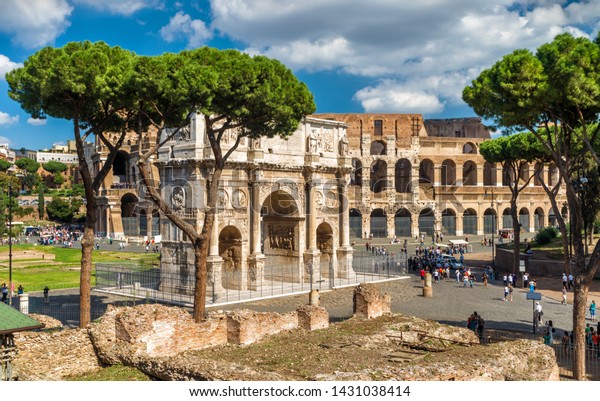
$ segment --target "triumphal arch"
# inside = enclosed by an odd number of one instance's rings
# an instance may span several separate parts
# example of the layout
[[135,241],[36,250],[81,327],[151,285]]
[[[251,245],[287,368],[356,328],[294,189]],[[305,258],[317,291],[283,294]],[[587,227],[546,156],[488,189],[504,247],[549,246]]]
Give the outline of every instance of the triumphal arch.
[[[237,149],[230,156],[220,182],[217,220],[210,237],[208,294],[217,300],[226,290],[257,291],[275,281],[286,283],[303,283],[355,277],[352,267],[352,249],[349,240],[348,186],[352,169],[345,123],[305,116],[295,133],[285,140],[280,138],[242,139]],[[207,182],[211,177],[212,152],[206,134],[203,117],[196,116],[188,128],[179,133],[160,150],[157,163],[160,172],[162,196],[168,201],[175,212],[200,230],[204,221]],[[162,290],[187,294],[193,292],[194,256],[190,243],[176,226],[164,217],[160,229],[162,238],[161,281]],[[226,132],[221,142],[224,153],[236,142],[236,132]]]

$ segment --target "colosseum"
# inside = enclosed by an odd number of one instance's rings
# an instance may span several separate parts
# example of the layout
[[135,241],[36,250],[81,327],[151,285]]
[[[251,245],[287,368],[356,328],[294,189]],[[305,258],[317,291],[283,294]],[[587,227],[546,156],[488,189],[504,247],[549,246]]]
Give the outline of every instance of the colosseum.
[[[350,229],[352,237],[408,237],[421,235],[430,236],[437,234],[452,236],[487,235],[513,226],[510,214],[510,192],[507,173],[501,166],[486,162],[479,153],[479,145],[492,137],[480,118],[435,119],[425,120],[418,114],[318,114],[314,117],[346,122],[353,171],[348,191],[350,207]],[[558,178],[557,169],[552,166],[526,165],[519,174],[520,180],[527,180],[540,167],[539,174],[534,177],[518,199],[519,222],[525,232],[534,232],[540,227],[556,224],[554,212],[541,184],[541,178],[554,185]]]

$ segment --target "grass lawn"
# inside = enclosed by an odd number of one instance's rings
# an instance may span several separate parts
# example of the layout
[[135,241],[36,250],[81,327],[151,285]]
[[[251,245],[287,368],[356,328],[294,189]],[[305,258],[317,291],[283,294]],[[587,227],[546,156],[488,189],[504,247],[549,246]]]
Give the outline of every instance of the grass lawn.
[[[52,289],[79,287],[81,249],[62,248],[50,246],[37,246],[26,244],[13,246],[13,254],[25,250],[33,250],[47,254],[52,254],[56,257],[50,263],[42,259],[27,259],[24,267],[13,267],[13,280],[16,289],[21,284],[27,292],[40,291],[47,285]],[[159,262],[158,254],[152,253],[135,253],[131,252],[94,250],[92,258],[93,263],[103,262],[152,265]],[[9,283],[9,271],[7,267],[0,267],[0,283]],[[8,252],[8,246],[0,246],[0,253]],[[92,286],[95,285],[95,276],[92,275]],[[4,266],[8,266],[8,262],[3,262]]]
[[151,381],[150,377],[141,372],[137,369],[120,365],[116,365],[104,368],[103,368],[95,372],[79,376],[70,377],[64,380],[71,381]]

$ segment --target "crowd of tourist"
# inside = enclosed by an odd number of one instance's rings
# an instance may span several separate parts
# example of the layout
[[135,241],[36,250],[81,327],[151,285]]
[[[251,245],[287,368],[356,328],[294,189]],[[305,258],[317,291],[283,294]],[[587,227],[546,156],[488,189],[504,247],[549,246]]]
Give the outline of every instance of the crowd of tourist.
[[[79,226],[46,226],[38,228],[37,233],[39,236],[38,242],[42,245],[61,245],[64,247],[73,247],[74,242],[80,241],[83,232]],[[30,232],[27,237],[32,236],[33,232]]]

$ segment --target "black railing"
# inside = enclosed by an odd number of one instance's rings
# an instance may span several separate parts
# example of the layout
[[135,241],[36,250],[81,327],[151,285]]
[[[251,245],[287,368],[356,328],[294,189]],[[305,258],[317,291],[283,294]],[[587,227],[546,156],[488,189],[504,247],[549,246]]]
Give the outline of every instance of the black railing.
[[[382,281],[405,275],[407,271],[405,255],[383,255],[359,254],[353,258],[352,270],[343,273],[333,268],[335,261],[322,261],[320,271],[312,272],[302,264],[268,265],[255,277],[250,277],[250,272],[245,269],[223,269],[215,282],[209,273],[207,283],[207,305],[229,303],[306,292],[315,289],[323,290],[338,287],[354,285],[364,282],[373,282]],[[193,267],[181,266],[178,273],[168,272],[157,267],[103,263],[97,263],[96,268],[96,290],[139,299],[150,299],[154,301],[187,306],[192,306],[195,283]]]

